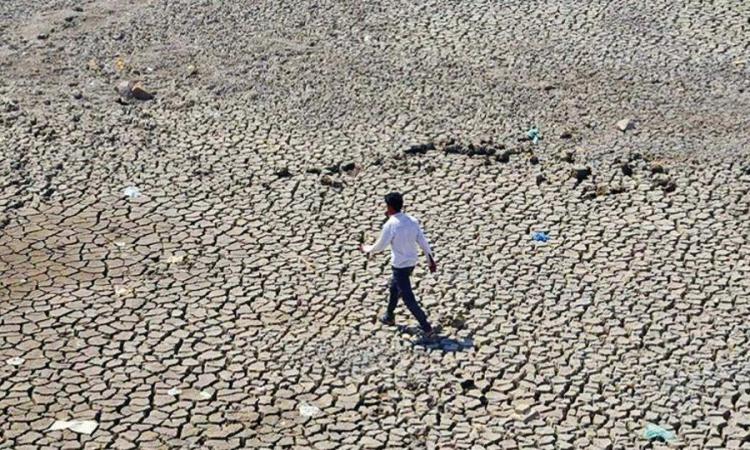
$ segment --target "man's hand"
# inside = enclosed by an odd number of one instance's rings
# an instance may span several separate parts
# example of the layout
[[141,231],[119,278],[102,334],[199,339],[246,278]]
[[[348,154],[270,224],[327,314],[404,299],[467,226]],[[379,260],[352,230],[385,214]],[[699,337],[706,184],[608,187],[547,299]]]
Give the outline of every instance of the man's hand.
[[437,270],[437,266],[435,262],[431,257],[428,264],[429,270],[431,273],[435,273]]

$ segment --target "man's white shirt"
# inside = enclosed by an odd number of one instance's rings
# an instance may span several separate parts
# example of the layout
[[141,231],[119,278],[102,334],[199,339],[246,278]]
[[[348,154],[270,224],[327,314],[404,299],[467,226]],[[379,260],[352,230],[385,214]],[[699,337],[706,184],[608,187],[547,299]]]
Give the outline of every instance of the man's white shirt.
[[423,250],[426,255],[432,257],[431,249],[417,219],[407,214],[400,212],[391,216],[383,226],[379,240],[372,246],[367,245],[363,246],[363,250],[367,253],[376,253],[382,251],[390,244],[391,248],[391,265],[396,268],[412,267],[416,265],[418,260],[418,246]]

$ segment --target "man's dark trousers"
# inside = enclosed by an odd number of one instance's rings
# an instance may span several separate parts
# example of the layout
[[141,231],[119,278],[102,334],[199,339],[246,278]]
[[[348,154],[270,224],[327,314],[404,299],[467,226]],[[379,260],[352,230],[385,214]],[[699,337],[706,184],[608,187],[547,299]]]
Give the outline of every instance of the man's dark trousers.
[[410,276],[415,267],[396,268],[392,267],[392,277],[390,285],[390,294],[387,312],[388,316],[393,317],[399,297],[402,297],[406,306],[419,323],[423,331],[427,332],[431,332],[431,327],[424,312],[420,307],[416,300],[411,287]]

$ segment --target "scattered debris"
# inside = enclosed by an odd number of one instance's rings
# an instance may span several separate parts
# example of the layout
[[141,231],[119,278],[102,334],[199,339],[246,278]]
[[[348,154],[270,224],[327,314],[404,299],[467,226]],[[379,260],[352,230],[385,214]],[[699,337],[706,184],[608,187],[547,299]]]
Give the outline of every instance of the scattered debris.
[[631,165],[627,163],[623,163],[621,166],[622,173],[626,176],[632,176],[633,172],[632,166]]
[[584,166],[579,166],[571,169],[571,177],[576,179],[578,184],[585,180],[591,176],[591,171],[590,167]]
[[542,174],[538,174],[536,177],[536,185],[539,186],[543,183],[547,181],[546,177]]
[[349,172],[355,169],[356,168],[356,164],[354,162],[351,162],[341,165],[341,170],[346,171],[344,172]]
[[129,198],[136,198],[140,196],[141,194],[138,188],[133,186],[129,186],[123,190],[123,195]]
[[22,365],[25,361],[25,359],[20,357],[13,357],[6,360],[7,365],[18,366]]
[[326,175],[324,175],[321,179],[320,183],[326,186],[337,188],[341,188],[343,186],[341,182],[336,180],[333,180],[330,176]]
[[571,150],[566,150],[561,158],[561,160],[565,162],[572,163],[575,161],[575,152]]
[[567,131],[564,132],[560,134],[560,139],[568,139],[572,138],[572,133]]
[[635,127],[635,123],[632,119],[628,118],[626,118],[617,122],[616,125],[619,130],[623,132],[634,129]]
[[175,396],[182,394],[182,390],[176,387],[174,387],[167,391],[167,393],[170,395]]
[[436,149],[434,143],[428,143],[426,144],[420,144],[411,146],[403,152],[409,155],[424,154],[428,151]]
[[537,127],[532,127],[527,131],[527,135],[528,139],[532,141],[533,144],[538,144],[538,141],[543,138],[542,137]]
[[153,99],[154,95],[150,92],[144,89],[140,84],[136,84],[132,89],[132,93],[134,97],[138,100],[145,101]]
[[501,163],[507,163],[510,161],[510,157],[512,153],[512,152],[508,150],[500,153],[496,155],[496,160]]
[[667,442],[672,440],[675,438],[675,434],[657,425],[651,424],[647,424],[643,432],[643,436],[646,440],[651,441]]
[[143,88],[139,82],[131,81],[122,81],[117,84],[115,89],[119,95],[122,99],[129,99],[133,98],[144,101],[153,99],[154,95]]
[[532,233],[532,238],[534,241],[541,242],[547,242],[551,239],[550,238],[548,234],[544,232],[536,232]]
[[306,417],[312,417],[320,413],[321,411],[318,407],[304,403],[299,406],[299,411],[301,416]]
[[676,183],[670,178],[664,174],[657,174],[654,178],[654,186],[662,188],[665,192],[672,192],[676,190]]
[[659,174],[666,173],[667,171],[663,165],[657,162],[653,162],[655,163],[652,163],[650,169],[653,174]]
[[74,420],[70,421],[55,421],[47,431],[54,431],[67,429],[73,431],[77,433],[91,435],[95,431],[98,426],[98,422],[91,420]]
[[287,167],[284,167],[279,170],[278,170],[274,173],[277,177],[282,178],[287,178],[293,176]]

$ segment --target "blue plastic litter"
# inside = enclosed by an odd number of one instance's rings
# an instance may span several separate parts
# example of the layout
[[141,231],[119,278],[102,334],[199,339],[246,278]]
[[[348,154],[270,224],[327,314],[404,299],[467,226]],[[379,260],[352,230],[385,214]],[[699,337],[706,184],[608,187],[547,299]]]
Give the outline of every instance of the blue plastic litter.
[[532,235],[532,239],[535,241],[541,242],[545,242],[549,241],[550,238],[546,233],[542,232],[534,232]]
[[670,432],[667,430],[657,425],[651,424],[647,424],[643,434],[644,438],[650,441],[658,441],[667,442],[673,440],[675,437],[674,433]]
[[541,135],[537,127],[533,127],[528,130],[527,134],[528,138],[532,140],[533,144],[537,144],[539,140],[540,138],[541,140]]

